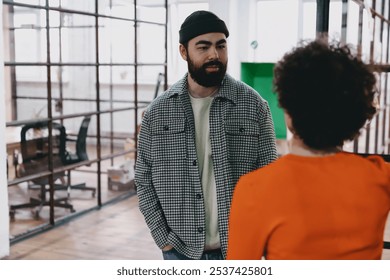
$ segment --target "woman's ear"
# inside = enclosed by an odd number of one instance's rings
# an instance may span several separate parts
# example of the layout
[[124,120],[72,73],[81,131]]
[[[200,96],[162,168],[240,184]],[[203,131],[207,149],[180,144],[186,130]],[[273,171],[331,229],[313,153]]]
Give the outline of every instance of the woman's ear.
[[183,60],[187,61],[187,50],[184,45],[180,44],[179,46],[179,50],[180,54],[183,59]]
[[294,134],[295,134],[294,131],[293,125],[292,124],[292,120],[290,116],[287,112],[284,112],[284,116],[286,125],[287,127],[290,131],[291,132]]

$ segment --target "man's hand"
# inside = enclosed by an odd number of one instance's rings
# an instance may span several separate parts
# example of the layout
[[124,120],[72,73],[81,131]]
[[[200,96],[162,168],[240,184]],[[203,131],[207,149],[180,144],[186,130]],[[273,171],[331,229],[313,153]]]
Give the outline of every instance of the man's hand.
[[164,247],[163,246],[162,251],[168,251],[174,248],[172,247],[174,246],[168,245]]

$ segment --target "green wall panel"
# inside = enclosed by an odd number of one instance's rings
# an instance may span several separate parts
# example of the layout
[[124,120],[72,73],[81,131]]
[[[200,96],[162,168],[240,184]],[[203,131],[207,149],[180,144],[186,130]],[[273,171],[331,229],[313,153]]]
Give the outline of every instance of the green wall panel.
[[256,90],[269,104],[275,128],[276,138],[279,139],[286,139],[287,135],[287,132],[285,123],[283,110],[278,106],[277,97],[272,88],[273,73],[274,63],[246,63],[241,63],[241,80]]

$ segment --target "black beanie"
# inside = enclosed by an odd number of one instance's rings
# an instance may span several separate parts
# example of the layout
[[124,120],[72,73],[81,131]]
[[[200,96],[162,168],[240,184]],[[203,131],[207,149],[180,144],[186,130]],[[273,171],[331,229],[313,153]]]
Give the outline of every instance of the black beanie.
[[197,11],[188,16],[183,23],[179,32],[179,41],[182,45],[187,42],[193,38],[203,34],[210,33],[214,32],[223,33],[228,37],[229,36],[229,32],[223,20],[219,18],[214,14],[208,11],[204,11],[200,10],[202,11]]

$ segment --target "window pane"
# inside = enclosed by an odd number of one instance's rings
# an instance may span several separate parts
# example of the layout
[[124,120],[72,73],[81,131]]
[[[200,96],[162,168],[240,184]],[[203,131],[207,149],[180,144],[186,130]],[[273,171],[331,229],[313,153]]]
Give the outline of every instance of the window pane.
[[[144,23],[139,23],[138,38],[138,63],[164,63],[165,57],[165,34],[164,27],[159,25],[150,24]],[[153,34],[153,36],[142,36],[142,34]]]
[[96,62],[96,55],[95,32],[95,21],[94,17],[76,14],[66,14],[64,16],[62,34],[63,34],[61,42],[62,46],[62,58],[63,62],[93,63]]
[[133,0],[129,0],[125,1],[121,0],[99,0],[98,3],[99,14],[108,15],[108,16],[125,18],[128,19],[134,19],[134,5]]
[[142,21],[147,21],[161,23],[165,23],[165,14],[164,1],[160,0],[152,1],[143,0],[145,1],[137,1],[138,10],[137,11],[137,17],[138,19],[142,19]]
[[115,19],[102,18],[99,25],[99,47],[100,63],[134,63],[134,23]]
[[90,1],[82,0],[84,1],[66,0],[58,0],[52,1],[50,0],[48,4],[52,7],[59,7],[65,9],[90,13],[95,13],[95,1]]

